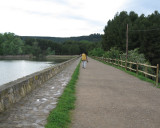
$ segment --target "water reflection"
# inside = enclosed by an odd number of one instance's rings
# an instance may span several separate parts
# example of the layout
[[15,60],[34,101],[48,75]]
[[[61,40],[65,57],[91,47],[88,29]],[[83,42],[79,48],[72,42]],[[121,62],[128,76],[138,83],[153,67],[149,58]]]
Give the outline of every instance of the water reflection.
[[42,61],[37,61],[21,60],[0,60],[0,85],[2,85],[9,82],[25,76],[33,73],[44,69],[54,65],[57,63],[60,63],[55,60],[50,62]]

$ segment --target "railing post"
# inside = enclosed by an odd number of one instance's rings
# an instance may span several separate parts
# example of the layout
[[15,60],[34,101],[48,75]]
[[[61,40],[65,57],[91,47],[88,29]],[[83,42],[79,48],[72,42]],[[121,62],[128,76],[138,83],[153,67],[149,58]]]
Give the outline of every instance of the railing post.
[[122,58],[121,60],[121,67],[122,65]]
[[125,66],[125,70],[127,70],[127,61],[126,59]]
[[[145,71],[147,74],[147,66],[145,66]],[[146,77],[147,77],[146,73],[145,76]]]
[[120,64],[122,67],[122,57],[120,57],[121,64]]
[[119,58],[118,60],[118,67],[119,65]]
[[131,66],[132,66],[130,62],[130,72],[131,70]]
[[138,76],[138,68],[139,66],[137,62],[136,67],[136,73]]
[[158,82],[159,70],[159,64],[157,64],[157,68],[156,75],[156,86],[158,86]]

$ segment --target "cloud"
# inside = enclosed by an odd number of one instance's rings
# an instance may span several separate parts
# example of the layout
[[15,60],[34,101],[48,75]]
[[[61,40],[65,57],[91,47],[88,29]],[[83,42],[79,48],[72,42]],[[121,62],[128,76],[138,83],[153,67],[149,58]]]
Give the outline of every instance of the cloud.
[[115,13],[125,10],[130,11],[132,10],[139,13],[145,12],[151,12],[153,7],[156,7],[156,9],[159,9],[158,4],[153,2],[152,4],[149,0],[145,0],[140,1],[136,0],[0,0],[1,4],[0,5],[0,13],[1,17],[0,32],[14,32],[15,34],[22,35],[48,36],[73,36],[88,35],[94,33],[103,33],[103,30],[108,20],[114,18]]

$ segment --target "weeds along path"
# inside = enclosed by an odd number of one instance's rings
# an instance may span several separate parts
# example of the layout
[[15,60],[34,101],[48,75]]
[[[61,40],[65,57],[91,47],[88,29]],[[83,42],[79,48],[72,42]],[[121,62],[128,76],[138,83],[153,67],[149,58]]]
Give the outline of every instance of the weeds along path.
[[73,113],[72,121],[71,126],[73,128],[160,128],[160,89],[156,88],[150,83],[143,81],[120,70],[97,61],[89,58],[89,62],[86,69],[80,69],[80,74],[76,89],[76,94],[77,98],[76,103],[76,107]]
[[43,128],[47,121],[46,121],[50,111],[56,107],[58,97],[62,94],[65,87],[71,78],[72,75],[80,60],[78,59],[69,66],[66,68],[61,72],[52,78],[44,84],[39,88],[36,89],[27,96],[24,98],[19,102],[14,105],[13,106],[12,108],[5,112],[1,114],[0,115],[0,128]]

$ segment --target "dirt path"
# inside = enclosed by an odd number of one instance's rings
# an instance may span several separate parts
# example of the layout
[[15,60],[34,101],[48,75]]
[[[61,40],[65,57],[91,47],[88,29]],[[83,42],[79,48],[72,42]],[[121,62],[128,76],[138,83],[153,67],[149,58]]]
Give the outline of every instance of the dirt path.
[[124,72],[102,63],[95,60],[89,58],[89,62],[86,69],[81,68],[80,73],[79,79],[77,85],[77,95],[76,108],[73,112],[73,117],[71,127],[74,128],[160,128],[160,89],[156,88],[152,84],[142,81],[135,77],[127,74]]
[[13,105],[12,108],[2,114],[0,114],[0,128],[44,128],[45,123],[46,125],[46,120],[50,111],[56,107],[57,100],[60,95],[62,94],[63,90],[67,84],[70,79],[71,79],[71,75],[72,75],[79,62],[79,59],[78,59],[69,66],[66,68],[61,72],[49,80],[44,84],[40,87],[36,89],[24,98],[19,102]]

